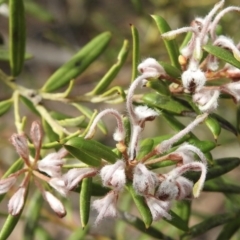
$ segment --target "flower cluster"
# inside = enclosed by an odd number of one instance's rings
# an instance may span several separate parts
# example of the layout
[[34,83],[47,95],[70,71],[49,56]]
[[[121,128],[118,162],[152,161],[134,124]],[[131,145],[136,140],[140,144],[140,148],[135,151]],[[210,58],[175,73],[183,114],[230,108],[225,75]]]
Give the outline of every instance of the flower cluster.
[[35,150],[35,154],[34,158],[30,155],[30,151],[28,145],[28,139],[26,135],[22,134],[13,134],[10,139],[11,142],[19,155],[24,162],[23,168],[12,174],[7,177],[0,180],[0,194],[3,194],[9,191],[15,184],[20,175],[24,175],[23,179],[18,189],[9,200],[8,207],[9,213],[12,215],[16,215],[20,213],[24,205],[26,198],[30,181],[33,179],[35,184],[41,192],[44,199],[48,202],[50,206],[56,214],[60,217],[64,217],[66,213],[65,209],[61,201],[56,198],[52,193],[44,188],[44,181],[51,185],[51,180],[55,177],[61,176],[61,169],[64,162],[63,162],[62,158],[68,153],[63,149],[57,152],[48,154],[44,159],[40,159],[40,154],[42,143],[43,136],[40,124],[37,122],[33,122],[31,127],[30,134],[30,138],[34,146]]
[[[154,59],[150,59],[150,65],[145,61],[139,65],[139,70],[141,74],[131,85],[128,91],[126,105],[129,119],[131,123],[131,133],[130,142],[126,144],[126,130],[123,122],[123,118],[119,112],[113,109],[107,109],[99,113],[93,121],[85,137],[86,141],[94,136],[95,129],[97,124],[102,117],[110,114],[116,119],[117,127],[113,135],[113,139],[117,142],[116,146],[122,157],[113,164],[109,164],[103,159],[101,167],[73,168],[62,174],[63,158],[68,152],[63,149],[55,153],[50,153],[44,158],[40,160],[40,152],[43,138],[41,129],[38,122],[33,122],[30,133],[30,138],[35,148],[35,157],[33,158],[29,155],[28,138],[23,134],[15,134],[11,137],[11,141],[19,155],[23,159],[25,164],[23,168],[4,179],[0,180],[0,194],[6,193],[15,183],[20,174],[24,174],[24,178],[18,190],[11,198],[9,202],[9,212],[13,215],[19,214],[24,205],[27,188],[31,178],[32,178],[53,210],[61,217],[66,214],[63,204],[49,191],[45,189],[42,182],[46,182],[53,188],[63,196],[67,196],[68,192],[75,188],[84,178],[100,175],[102,181],[102,185],[111,189],[106,196],[101,199],[95,200],[92,205],[99,213],[95,223],[106,217],[113,217],[117,216],[117,199],[127,184],[131,184],[136,194],[143,196],[145,201],[151,212],[153,220],[157,220],[163,217],[170,219],[172,218],[168,212],[174,200],[189,199],[193,197],[198,197],[203,186],[205,180],[207,169],[207,163],[204,154],[196,147],[186,143],[176,149],[175,151],[171,150],[173,145],[192,130],[208,116],[206,113],[199,116],[185,128],[169,139],[164,141],[157,145],[146,155],[140,159],[138,158],[140,137],[147,121],[153,121],[159,114],[154,110],[142,105],[134,106],[133,101],[134,92],[138,85],[142,85],[146,82],[166,74],[160,65]],[[168,173],[163,174],[149,170],[150,165],[167,160],[173,160],[177,165]],[[181,175],[188,171],[200,171],[201,175],[198,182],[194,185],[193,182]],[[199,161],[195,161],[195,156],[198,156]]]
[[[183,72],[181,77],[184,91],[193,94],[193,100],[198,106],[200,111],[205,112],[212,112],[218,107],[218,99],[221,92],[226,93],[232,96],[236,102],[240,100],[240,92],[239,69],[227,63],[221,69],[219,63],[219,62],[216,56],[209,54],[204,60],[203,53],[203,46],[211,42],[213,46],[217,46],[226,49],[231,52],[236,60],[240,61],[240,45],[234,43],[232,39],[223,35],[216,35],[216,29],[218,24],[221,19],[226,14],[233,11],[240,12],[240,7],[229,6],[220,11],[224,4],[224,0],[222,0],[216,4],[210,12],[203,18],[199,18],[194,19],[189,27],[185,27],[162,34],[162,38],[169,40],[174,38],[179,34],[189,32],[192,34],[188,43],[185,47],[181,49],[181,54],[179,57],[179,61],[182,67]],[[218,86],[206,86],[206,83],[213,79],[219,78],[220,77],[226,77],[233,80],[232,82]]]

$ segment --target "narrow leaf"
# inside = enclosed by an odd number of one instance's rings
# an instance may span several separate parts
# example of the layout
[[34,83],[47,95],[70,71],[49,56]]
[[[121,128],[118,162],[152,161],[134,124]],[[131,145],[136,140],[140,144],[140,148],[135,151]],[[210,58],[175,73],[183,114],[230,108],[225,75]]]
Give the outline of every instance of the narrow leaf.
[[65,143],[66,147],[69,146],[73,147],[78,150],[84,152],[90,156],[91,156],[95,157],[99,159],[103,159],[112,163],[114,163],[117,159],[117,155],[113,152],[112,152],[111,148],[108,147],[104,145],[97,141],[89,139],[85,139],[81,137],[74,137]]
[[231,238],[239,229],[240,223],[240,219],[239,217],[235,219],[231,221],[230,221],[227,223],[225,225],[216,239],[216,240],[220,240],[233,239]]
[[88,95],[98,95],[103,93],[108,87],[114,79],[119,72],[125,62],[126,61],[129,49],[129,42],[126,40],[124,40],[123,45],[117,57],[117,61],[107,72],[103,77],[103,78],[99,80],[97,85],[96,86]]
[[203,191],[218,192],[226,193],[227,194],[240,194],[240,186],[234,184],[221,182],[222,181],[218,181],[218,179],[214,179],[210,181],[207,181],[204,185]]
[[190,109],[183,105],[178,101],[169,96],[159,95],[161,94],[155,93],[148,93],[143,96],[143,101],[151,107],[155,107],[162,110],[166,110],[172,113],[177,114],[184,114],[182,113],[187,112],[191,111]]
[[[152,220],[152,216],[150,211],[145,201],[144,197],[141,196],[137,194],[136,193],[132,185],[131,184],[127,184],[126,187],[127,189],[130,193],[133,199],[136,206],[142,217],[143,223],[145,224],[141,227],[148,228],[151,226]],[[144,230],[146,230],[145,228]]]
[[240,68],[240,62],[234,57],[232,53],[227,50],[217,46],[213,46],[209,44],[203,47],[204,50],[222,60],[223,60],[228,63],[238,68]]
[[188,226],[186,222],[187,221],[185,221],[178,215],[176,213],[172,211],[168,212],[171,214],[172,218],[171,220],[168,220],[164,218],[162,219],[165,221],[179,229],[183,231],[187,231],[188,230]]
[[41,90],[44,92],[51,92],[55,90],[68,84],[73,79],[80,75],[106,48],[111,38],[111,34],[108,32],[104,32],[93,39],[88,43],[76,54],[66,63],[59,68],[47,81],[44,85]]
[[214,137],[215,140],[217,141],[219,134],[220,136],[221,131],[221,127],[219,123],[216,119],[212,117],[208,117],[205,121],[205,123],[212,133]]
[[154,141],[152,139],[148,138],[146,140],[145,138],[142,142],[141,140],[140,147],[140,149],[138,153],[137,159],[141,159],[142,158],[153,149]]
[[9,15],[10,19],[9,26],[9,38],[10,44],[9,42],[10,50],[10,62],[11,72],[13,76],[16,76],[20,74],[22,70],[24,62],[25,50],[26,33],[25,32],[25,16],[24,5],[23,0],[9,0],[9,11],[10,11]]
[[[177,68],[180,69],[180,65],[178,61],[179,52],[177,44],[175,40],[172,40],[168,41],[163,39],[164,43],[171,61],[171,64]],[[168,24],[165,20],[165,19],[160,16],[152,15],[152,17],[156,23],[159,31],[160,31],[160,34],[162,34],[166,32],[171,31],[171,29]]]
[[92,183],[92,178],[90,177],[82,180],[80,196],[80,216],[82,228],[84,228],[87,226],[89,218],[90,213],[91,201]]
[[[132,75],[131,80],[133,83],[134,79],[136,79],[138,74],[138,70],[137,68],[140,61],[139,52],[139,36],[138,31],[134,25],[129,25],[131,26],[132,40]],[[135,2],[140,2],[138,1],[137,1]]]
[[7,99],[9,100],[4,100],[0,102],[0,116],[1,116],[7,112],[8,112],[8,109],[9,111],[11,107],[13,102],[12,99]]
[[189,239],[189,236],[192,240],[192,238],[204,233],[205,233],[209,230],[215,227],[226,223],[236,218],[239,218],[239,211],[238,213],[234,212],[235,213],[227,213],[215,215],[194,226],[189,229],[188,232],[182,235],[181,239]]

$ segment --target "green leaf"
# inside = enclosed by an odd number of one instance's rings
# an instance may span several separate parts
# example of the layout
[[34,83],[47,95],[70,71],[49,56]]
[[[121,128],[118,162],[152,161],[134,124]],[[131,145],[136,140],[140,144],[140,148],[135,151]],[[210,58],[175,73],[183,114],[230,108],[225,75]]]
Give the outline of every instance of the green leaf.
[[[206,178],[206,180],[210,180],[211,179],[216,178],[232,170],[238,166],[240,165],[240,158],[220,158],[222,159],[217,159],[213,161],[213,165],[211,166],[209,166]],[[187,177],[194,181],[197,181],[199,178],[200,174],[196,172],[190,172],[186,174]]]
[[147,81],[146,86],[147,87],[149,87],[155,90],[160,94],[168,96],[170,95],[170,92],[168,86],[166,82],[162,80],[161,81],[157,79],[155,80]]
[[148,93],[143,96],[142,100],[151,107],[155,107],[161,110],[166,110],[172,113],[177,114],[183,114],[184,112],[188,112],[191,110],[179,102],[173,99],[172,97],[168,96],[161,95],[157,93]]
[[163,217],[164,221],[165,221],[169,223],[179,229],[183,231],[187,231],[188,230],[188,226],[186,222],[187,221],[185,221],[178,215],[174,212],[170,210],[169,214],[170,213],[172,217],[172,219],[170,220],[168,220],[164,218]]
[[10,64],[12,76],[16,76],[20,74],[22,70],[24,62],[25,50],[26,35],[25,31],[25,16],[24,5],[23,0],[9,0],[9,19],[10,17],[9,26],[9,38],[10,44],[9,42],[10,50]]
[[[132,75],[131,80],[132,82],[137,78],[138,74],[138,70],[137,68],[140,60],[139,51],[139,36],[138,31],[134,25],[129,25],[131,26],[132,40]],[[139,2],[138,0],[137,2]]]
[[221,131],[221,127],[218,121],[214,118],[209,116],[205,121],[205,123],[212,133],[214,137],[215,140],[217,141],[219,134],[220,136]]
[[232,213],[227,213],[215,215],[211,217],[196,225],[195,225],[188,230],[188,232],[182,235],[181,239],[192,239],[192,238],[204,233],[205,233],[209,230],[217,226],[227,223],[232,220],[236,218],[239,218],[239,210],[236,214],[236,212]]
[[215,142],[209,141],[208,140],[204,141],[202,141],[197,139],[191,138],[187,141],[191,144],[195,146],[200,149],[203,153],[206,153],[212,150],[217,146]]
[[138,160],[142,158],[153,149],[154,142],[153,139],[147,138],[148,139],[143,139],[145,140],[141,141],[140,145],[140,149],[138,153],[137,158]]
[[55,90],[68,84],[73,79],[80,75],[106,48],[111,38],[111,34],[108,32],[104,32],[93,39],[88,43],[77,53],[66,63],[63,65],[57,70],[55,72],[46,82],[42,88],[41,90],[44,92],[51,92]]
[[228,121],[226,119],[215,113],[211,113],[210,116],[216,119],[219,123],[222,128],[233,133],[236,137],[238,135],[238,131],[235,126]]
[[80,216],[82,228],[85,228],[88,223],[90,211],[91,203],[92,182],[92,178],[90,176],[89,178],[85,178],[82,180],[80,196],[80,204],[79,202],[80,208]]
[[38,116],[40,116],[40,115],[33,103],[28,99],[25,97],[24,98],[21,94],[20,98],[23,103],[35,114]]
[[44,132],[47,136],[50,142],[59,141],[59,137],[58,134],[55,133],[52,128],[44,118],[42,118],[42,124],[44,131]]
[[159,64],[160,62],[160,64],[164,69],[167,74],[172,77],[178,79],[176,78],[181,78],[181,76],[182,72],[179,70],[180,69],[176,67],[169,64],[165,62],[160,61]]
[[145,201],[144,197],[137,194],[134,189],[132,185],[131,184],[127,184],[126,187],[127,189],[130,193],[133,199],[136,206],[142,217],[143,223],[144,221],[145,228],[149,228],[151,226],[152,222],[152,215]]
[[240,219],[239,217],[235,219],[231,221],[230,221],[227,223],[225,225],[216,239],[217,240],[222,240],[233,239],[231,238],[239,229],[240,223]]
[[24,236],[23,240],[32,240],[34,235],[35,235],[35,231],[37,227],[38,223],[40,219],[40,214],[43,203],[43,198],[41,192],[37,190],[31,197],[31,199],[30,203],[28,206],[26,216],[24,232]]
[[7,112],[11,107],[13,103],[12,99],[7,99],[9,100],[4,100],[0,102],[0,116],[1,116]]
[[101,165],[101,159],[98,157],[93,156],[88,153],[85,152],[80,149],[74,147],[69,145],[64,145],[68,152],[75,157],[88,165],[97,167]]
[[188,229],[188,225],[191,214],[191,201],[187,200],[181,200],[183,201],[178,201],[176,202],[177,210],[178,215],[181,216],[182,219],[185,223]]
[[[179,69],[181,69],[178,60],[179,52],[177,44],[175,40],[172,40],[168,41],[163,39],[165,46],[168,52],[169,58],[170,56],[171,63],[172,65]],[[160,34],[162,34],[166,32],[171,31],[171,29],[168,24],[165,20],[165,19],[160,16],[152,15],[152,17],[155,21],[157,25],[158,29],[160,32]]]
[[228,194],[240,194],[240,186],[229,183],[225,183],[217,179],[213,179],[213,180],[205,182],[204,186],[203,191],[216,192],[220,192]]
[[[81,158],[81,154],[86,153],[84,154],[92,157],[97,160],[96,165],[97,163],[97,167],[101,162],[101,158],[111,163],[113,163],[117,160],[118,156],[108,147],[95,140],[85,139],[81,137],[74,137],[65,143],[65,147],[68,149],[71,149],[70,153],[74,155],[76,157],[82,160],[82,161],[87,161],[85,158],[84,160]],[[94,164],[93,162],[91,165]],[[89,164],[86,162],[85,162],[85,163]],[[71,150],[74,149],[76,150]]]
[[209,44],[208,44],[203,47],[204,50],[222,60],[223,60],[228,63],[238,68],[240,68],[240,62],[234,57],[232,53],[227,50],[217,46],[213,46]]
[[103,93],[108,87],[112,82],[119,72],[125,62],[126,61],[129,50],[129,42],[126,40],[124,40],[123,45],[117,57],[117,61],[107,72],[103,77],[103,78],[99,80],[97,86],[88,94],[86,95],[98,95]]

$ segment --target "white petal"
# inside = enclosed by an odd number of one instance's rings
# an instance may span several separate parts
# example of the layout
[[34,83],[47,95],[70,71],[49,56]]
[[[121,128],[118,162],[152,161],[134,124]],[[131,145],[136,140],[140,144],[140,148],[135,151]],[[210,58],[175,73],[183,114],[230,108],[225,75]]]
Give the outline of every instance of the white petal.
[[24,205],[26,189],[25,187],[20,187],[14,194],[10,199],[8,205],[8,210],[10,214],[14,216],[18,214],[19,214],[22,209]]

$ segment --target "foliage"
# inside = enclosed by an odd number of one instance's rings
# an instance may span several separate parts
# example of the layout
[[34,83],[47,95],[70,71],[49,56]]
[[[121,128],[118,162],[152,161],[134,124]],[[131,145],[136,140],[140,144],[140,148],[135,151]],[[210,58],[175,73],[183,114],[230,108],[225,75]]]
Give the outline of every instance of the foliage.
[[[238,206],[240,187],[223,175],[239,167],[240,158],[230,155],[223,158],[215,158],[210,151],[219,149],[219,137],[224,129],[238,138],[239,132],[239,109],[235,106],[237,119],[236,126],[228,120],[227,116],[221,116],[215,112],[222,108],[222,104],[230,99],[237,103],[240,99],[240,46],[217,30],[219,22],[229,12],[240,11],[238,7],[223,7],[224,1],[218,2],[204,18],[195,18],[190,26],[172,30],[166,20],[162,16],[152,15],[153,22],[160,33],[170,60],[165,62],[161,59],[147,58],[139,64],[141,35],[135,26],[131,24],[132,44],[127,40],[123,40],[115,62],[91,90],[81,95],[74,95],[74,89],[78,86],[77,78],[93,65],[109,46],[110,40],[114,38],[110,32],[101,33],[88,42],[68,61],[61,66],[38,88],[29,88],[20,84],[21,75],[24,71],[24,63],[32,56],[26,52],[26,11],[39,13],[35,16],[44,21],[52,21],[52,16],[32,1],[10,0],[1,2],[0,7],[8,9],[9,23],[9,48],[0,47],[1,59],[10,65],[10,75],[0,68],[0,82],[11,90],[11,96],[0,101],[0,117],[13,111],[16,133],[11,135],[10,140],[20,158],[14,161],[7,161],[11,163],[0,181],[0,200],[9,198],[8,213],[2,210],[3,223],[0,232],[0,239],[8,239],[20,220],[24,225],[24,239],[40,238],[45,239],[53,239],[52,233],[46,230],[41,220],[54,223],[71,231],[68,239],[96,239],[90,230],[98,225],[101,227],[101,221],[107,217],[116,217],[116,239],[129,238],[124,230],[128,225],[136,228],[141,234],[141,238],[164,239],[191,239],[205,233],[218,225],[222,227],[217,239],[229,239],[238,231],[240,211]],[[226,207],[224,213],[204,216],[199,223],[190,226],[190,219],[197,214],[191,204],[203,191],[220,193],[224,195]],[[101,119],[106,116],[116,120],[117,127],[113,134],[114,145],[109,146],[101,139],[95,140],[97,129],[106,135],[109,128]],[[129,77],[130,88],[126,89],[120,84],[114,85],[114,81],[131,53],[132,73]],[[164,121],[174,131],[164,135],[162,130],[154,129],[155,136],[141,139],[142,134],[157,117]],[[54,109],[46,101],[58,102],[77,111],[77,116]],[[74,209],[70,196],[79,199],[79,216],[82,229],[73,220]],[[96,107],[87,103],[110,103],[111,107],[99,112]],[[34,116],[35,120],[31,125],[23,110],[23,104]],[[127,115],[123,116],[112,104],[126,105]],[[202,135],[191,131],[199,128],[201,123],[207,127]],[[187,33],[181,45],[175,38],[181,33]],[[147,93],[136,94],[136,89],[140,86],[146,87]],[[93,208],[98,214],[93,225],[90,219]],[[131,2],[139,13],[143,7],[136,1]],[[44,199],[53,211],[45,211]],[[133,205],[138,211],[137,215],[133,210]],[[161,221],[160,226],[152,221]],[[186,119],[187,124],[179,120]]]

